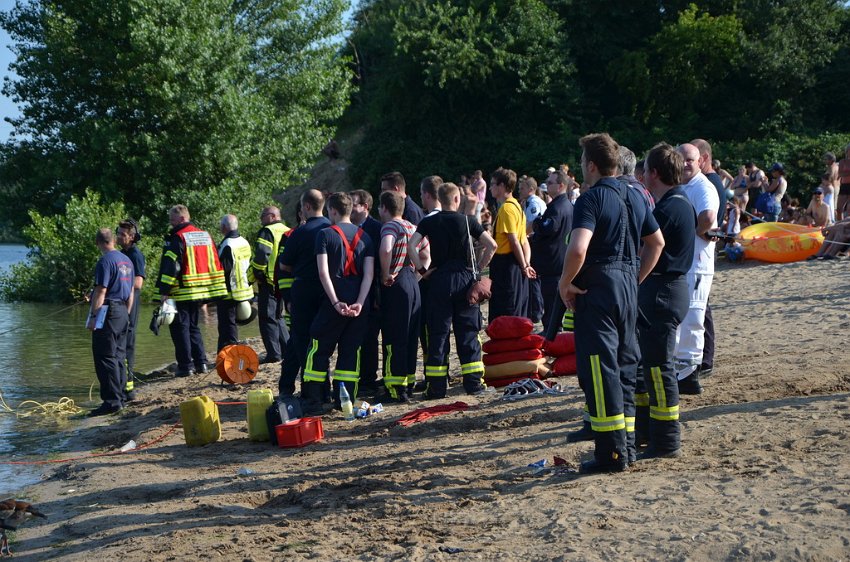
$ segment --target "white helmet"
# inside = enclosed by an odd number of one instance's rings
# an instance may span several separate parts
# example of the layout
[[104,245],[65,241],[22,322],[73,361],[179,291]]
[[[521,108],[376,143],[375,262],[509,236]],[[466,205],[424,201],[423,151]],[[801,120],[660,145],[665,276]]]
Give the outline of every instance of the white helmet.
[[238,325],[246,325],[255,319],[258,313],[257,309],[252,306],[250,301],[243,301],[236,304],[236,320]]
[[176,304],[173,299],[166,299],[159,308],[159,312],[157,316],[157,321],[159,326],[166,325],[170,325],[173,321],[177,313]]

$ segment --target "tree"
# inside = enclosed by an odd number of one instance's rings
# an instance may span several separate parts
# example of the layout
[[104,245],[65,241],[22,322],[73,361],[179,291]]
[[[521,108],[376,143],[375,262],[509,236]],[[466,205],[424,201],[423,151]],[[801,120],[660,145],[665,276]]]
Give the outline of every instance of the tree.
[[60,212],[71,198],[91,187],[107,203],[121,201],[133,215],[149,217],[164,230],[166,209],[177,202],[188,205],[194,217],[208,227],[225,211],[251,218],[272,195],[299,180],[334,130],[334,123],[346,106],[351,89],[347,61],[337,52],[346,0],[37,0],[19,3],[0,17],[0,24],[12,35],[18,60],[11,66],[20,78],[7,81],[3,90],[22,106],[22,117],[12,121],[15,133],[0,153],[0,197],[8,218],[21,225],[28,207],[49,214]]

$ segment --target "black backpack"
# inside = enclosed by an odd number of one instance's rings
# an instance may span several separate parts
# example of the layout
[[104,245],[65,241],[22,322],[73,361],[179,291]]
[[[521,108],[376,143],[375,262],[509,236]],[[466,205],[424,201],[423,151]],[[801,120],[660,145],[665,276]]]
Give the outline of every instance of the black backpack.
[[289,421],[300,419],[303,416],[300,399],[294,396],[284,396],[276,399],[266,411],[266,417],[271,443],[276,446],[278,445],[275,427]]

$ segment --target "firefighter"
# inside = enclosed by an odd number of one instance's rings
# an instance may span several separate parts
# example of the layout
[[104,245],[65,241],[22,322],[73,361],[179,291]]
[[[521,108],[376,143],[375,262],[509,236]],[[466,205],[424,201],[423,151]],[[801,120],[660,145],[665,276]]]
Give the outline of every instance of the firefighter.
[[157,283],[158,297],[162,303],[169,298],[175,300],[177,312],[169,327],[171,337],[174,344],[177,364],[176,376],[188,376],[193,373],[207,373],[208,369],[203,341],[199,326],[200,306],[207,301],[217,300],[227,296],[227,287],[215,244],[209,233],[198,228],[190,222],[190,211],[183,205],[176,205],[169,210],[169,220],[172,228],[166,236]]
[[283,300],[277,297],[274,281],[274,272],[279,253],[282,248],[284,235],[289,229],[281,220],[279,207],[270,206],[263,209],[260,219],[263,226],[258,233],[249,278],[251,282],[256,281],[258,285],[258,312],[260,331],[266,352],[265,356],[259,361],[263,364],[280,362],[289,336],[284,317]]
[[[132,219],[128,218],[120,222],[116,234],[117,242],[121,246],[121,250],[132,262],[134,269],[134,302],[138,305],[140,301],[140,294],[146,275],[146,263],[144,255],[139,249],[137,245],[141,238],[138,224]],[[127,379],[125,387],[125,402],[130,402],[136,399],[134,384],[135,350],[136,329],[138,322],[139,306],[134,306],[130,312],[129,323],[126,341],[126,367]]]
[[[639,193],[616,179],[619,146],[608,134],[585,135],[580,141],[583,151],[581,162],[585,181],[592,187],[576,201],[571,234],[559,287],[561,297],[568,310],[574,310],[575,335],[578,375],[585,395],[595,442],[595,459],[582,464],[583,472],[612,472],[625,470],[636,455],[634,444],[634,395],[638,350],[636,331],[638,280],[646,276],[655,265],[664,243],[657,224]],[[645,245],[639,259],[638,250],[641,239]]]
[[218,336],[218,352],[228,345],[238,343],[237,308],[241,302],[250,301],[253,297],[253,290],[248,279],[248,272],[250,268],[252,254],[251,247],[247,240],[238,233],[238,220],[236,216],[229,214],[222,217],[220,223],[220,231],[224,237],[218,247],[219,259],[224,271],[228,294],[226,298],[217,302]]

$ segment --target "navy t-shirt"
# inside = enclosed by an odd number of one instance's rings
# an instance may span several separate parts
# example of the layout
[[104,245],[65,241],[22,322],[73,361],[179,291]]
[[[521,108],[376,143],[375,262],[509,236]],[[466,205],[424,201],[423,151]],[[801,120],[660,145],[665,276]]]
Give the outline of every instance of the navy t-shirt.
[[128,257],[118,250],[111,250],[102,256],[95,266],[95,286],[102,286],[107,289],[105,297],[106,300],[128,301],[132,292],[134,279],[134,270],[132,262]]
[[[573,218],[573,229],[584,228],[593,232],[587,251],[585,264],[606,263],[616,260],[616,250],[621,234],[621,217],[623,201],[619,193],[622,190],[628,198],[631,210],[628,214],[630,224],[626,234],[626,255],[639,248],[640,239],[658,230],[658,224],[640,193],[612,177],[604,177],[576,201]],[[636,265],[638,256],[634,255],[634,262]],[[631,235],[633,242],[628,242]],[[634,240],[635,232],[638,239]]]
[[717,217],[718,224],[720,224],[724,215],[727,201],[727,193],[722,181],[720,175],[715,172],[710,172],[712,173],[705,174],[707,179],[713,184],[718,194],[719,202],[719,207]]
[[[327,254],[329,272],[339,299],[351,304],[358,296],[364,270],[365,258],[375,256],[374,245],[368,234],[364,230],[354,249],[354,261],[358,275],[344,276],[346,253],[344,245],[338,233],[333,228],[326,228],[319,231],[316,238],[315,255]],[[350,245],[360,228],[350,223],[340,223],[338,225],[345,235]]]
[[424,218],[425,214],[421,207],[409,196],[405,196],[405,206],[401,217],[414,225],[418,225],[420,221]]
[[685,194],[683,187],[677,186],[667,192],[656,204],[653,214],[658,223],[665,241],[665,245],[657,264],[652,272],[666,274],[686,274],[689,270],[693,261],[694,249],[694,239],[696,231],[697,218],[694,208]]
[[146,262],[143,254],[136,245],[134,245],[127,249],[122,249],[121,252],[127,256],[133,264],[135,275],[144,278],[146,277]]
[[281,263],[292,268],[292,276],[299,281],[313,281],[318,282],[319,278],[315,255],[316,239],[319,232],[332,224],[326,217],[309,217],[304,224],[297,227],[288,238],[279,259]]
[[450,261],[455,260],[459,261],[470,267],[472,265],[469,253],[469,243],[467,235],[467,224],[471,236],[476,240],[483,234],[484,230],[481,224],[472,217],[466,216],[454,211],[441,211],[435,214],[424,217],[417,227],[417,232],[429,239],[432,267],[438,268]]

